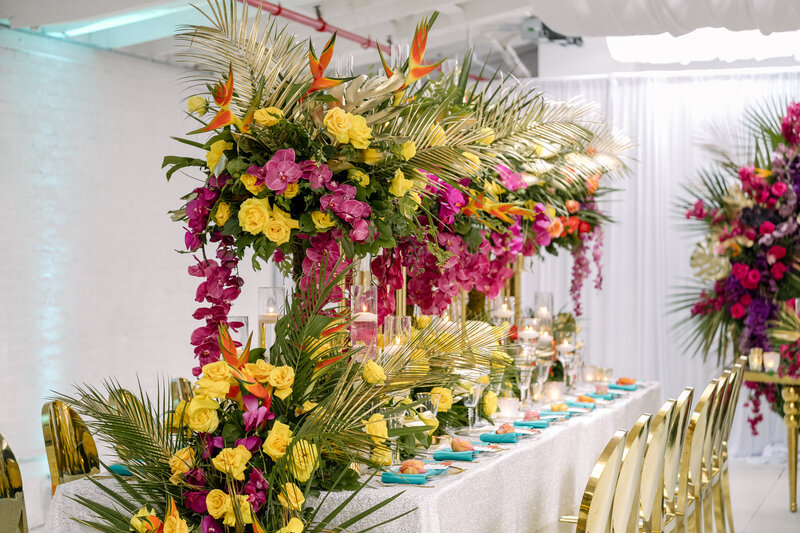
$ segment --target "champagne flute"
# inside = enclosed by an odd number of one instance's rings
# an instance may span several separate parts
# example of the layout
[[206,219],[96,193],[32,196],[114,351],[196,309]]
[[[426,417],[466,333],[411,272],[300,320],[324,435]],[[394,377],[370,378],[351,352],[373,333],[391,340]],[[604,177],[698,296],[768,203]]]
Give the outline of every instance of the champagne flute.
[[468,425],[469,433],[472,433],[476,424],[476,408],[486,386],[486,384],[480,383],[474,383],[476,384],[471,384],[469,393],[464,398],[464,404],[468,410]]

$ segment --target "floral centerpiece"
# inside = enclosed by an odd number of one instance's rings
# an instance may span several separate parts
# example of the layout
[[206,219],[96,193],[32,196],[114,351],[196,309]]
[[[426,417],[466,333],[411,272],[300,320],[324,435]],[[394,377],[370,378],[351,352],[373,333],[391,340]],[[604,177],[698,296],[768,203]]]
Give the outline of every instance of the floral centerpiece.
[[[691,318],[686,321],[692,328],[689,340],[707,356],[713,349],[722,363],[732,348],[735,353],[747,353],[753,348],[782,351],[781,374],[798,376],[796,337],[791,339],[794,327],[793,312],[785,310],[785,303],[800,296],[800,273],[796,268],[799,232],[798,228],[800,181],[798,146],[800,126],[800,104],[793,103],[784,112],[751,112],[750,123],[757,149],[752,164],[740,165],[729,159],[723,160],[719,170],[704,173],[701,178],[701,197],[684,202],[685,216],[704,235],[692,254],[692,265],[703,284],[699,291],[693,290],[680,297],[679,305],[690,310]],[[776,385],[745,383],[751,390],[751,402],[755,414],[749,419],[754,429],[762,417],[759,413],[760,396],[766,395],[769,403],[780,409]]]

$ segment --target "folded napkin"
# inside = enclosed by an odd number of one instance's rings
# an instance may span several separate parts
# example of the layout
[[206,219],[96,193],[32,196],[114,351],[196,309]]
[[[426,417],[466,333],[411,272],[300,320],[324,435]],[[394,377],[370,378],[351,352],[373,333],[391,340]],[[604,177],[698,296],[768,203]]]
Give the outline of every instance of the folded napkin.
[[593,410],[597,406],[593,403],[588,402],[566,401],[565,403],[570,407],[575,408],[588,409]]
[[542,420],[522,421],[516,421],[512,424],[516,427],[533,428],[541,429],[549,427],[550,419],[546,419]]
[[588,396],[589,396],[596,399],[609,400],[609,401],[613,400],[618,396],[616,395],[611,393],[605,394],[589,393]]
[[457,452],[450,450],[436,450],[433,454],[434,460],[439,461],[451,460],[460,461],[473,461],[477,452],[471,451],[463,451]]
[[382,472],[381,481],[385,483],[417,484],[424,484],[427,480],[427,476],[424,474],[401,474],[393,472]]
[[632,391],[636,391],[637,389],[637,384],[625,385],[621,385],[614,383],[608,385],[610,390],[611,389],[619,390]]
[[517,443],[517,433],[511,433],[500,434],[494,433],[485,433],[480,435],[480,440],[484,442],[493,443]]
[[108,470],[111,472],[120,476],[133,476],[132,472],[125,466],[120,464],[112,464],[108,466]]

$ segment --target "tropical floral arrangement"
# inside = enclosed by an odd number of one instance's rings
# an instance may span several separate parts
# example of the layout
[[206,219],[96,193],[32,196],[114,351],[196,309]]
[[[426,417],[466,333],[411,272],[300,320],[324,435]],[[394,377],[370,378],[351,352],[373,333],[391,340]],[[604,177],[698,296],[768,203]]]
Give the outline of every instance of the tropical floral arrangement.
[[[715,350],[719,362],[723,362],[731,351],[746,354],[753,348],[781,351],[780,375],[800,376],[796,346],[798,327],[791,300],[800,296],[800,272],[797,268],[798,257],[800,174],[798,152],[800,125],[800,104],[792,103],[785,110],[751,111],[748,116],[748,131],[755,140],[755,154],[750,165],[738,164],[728,157],[722,159],[718,168],[701,174],[700,196],[682,203],[685,216],[702,236],[690,259],[702,284],[700,290],[690,289],[679,298],[679,303],[692,316],[684,322],[691,327],[689,343],[698,347],[704,356]],[[753,429],[762,418],[759,412],[760,397],[766,395],[768,402],[780,410],[779,391],[775,385],[746,383],[751,391],[750,401],[755,412],[750,419]]]
[[[407,344],[385,355],[380,365],[347,344],[348,311],[331,302],[330,294],[352,267],[333,277],[313,276],[306,290],[287,304],[287,315],[277,323],[277,340],[268,363],[262,350],[236,346],[224,325],[219,328],[221,360],[204,365],[191,399],[170,408],[161,397],[155,405],[144,392],[137,398],[110,381],[104,393],[91,387],[79,387],[75,396],[62,398],[87,418],[94,434],[114,447],[133,477],[115,476],[122,492],[92,480],[116,505],[84,499],[79,501],[97,514],[98,520],[85,523],[102,531],[173,532],[271,531],[290,532],[323,531],[339,512],[324,515],[308,501],[322,490],[359,490],[364,485],[353,465],[360,464],[378,468],[391,463],[390,439],[410,437],[413,445],[429,443],[427,436],[439,423],[421,416],[422,425],[388,424],[393,419],[404,419],[419,403],[405,398],[412,386],[446,392],[453,383],[462,383],[464,370],[489,366],[488,354],[505,332],[483,327],[466,327],[467,346],[458,335],[445,333],[441,321],[433,320],[426,328],[416,331]],[[388,501],[336,526],[345,529]]]

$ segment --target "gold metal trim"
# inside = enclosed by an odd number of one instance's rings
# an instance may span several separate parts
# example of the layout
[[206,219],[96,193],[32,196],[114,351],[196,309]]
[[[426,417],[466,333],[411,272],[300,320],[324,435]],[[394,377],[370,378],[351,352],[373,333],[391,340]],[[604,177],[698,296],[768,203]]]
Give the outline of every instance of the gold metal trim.
[[612,437],[598,459],[587,484],[580,505],[576,533],[597,532],[605,532],[609,523],[615,488],[618,478],[627,435],[626,431],[618,430]]
[[676,400],[672,399],[666,402],[652,419],[642,470],[641,480],[639,513],[642,519],[642,530],[647,533],[654,531],[661,531],[663,522],[663,474],[668,441],[673,420],[676,415]]
[[618,479],[613,496],[613,504],[611,510],[611,531],[617,533],[624,533],[638,529],[639,495],[643,462],[650,428],[651,414],[643,414],[637,421],[629,432],[627,437]]
[[27,533],[28,529],[21,473],[18,463],[8,443],[0,433],[0,531],[7,533]]
[[95,443],[85,424],[78,414],[68,405],[59,401],[46,402],[42,409],[42,428],[51,476],[51,483],[53,494],[58,485],[90,475],[99,473],[99,458]]

